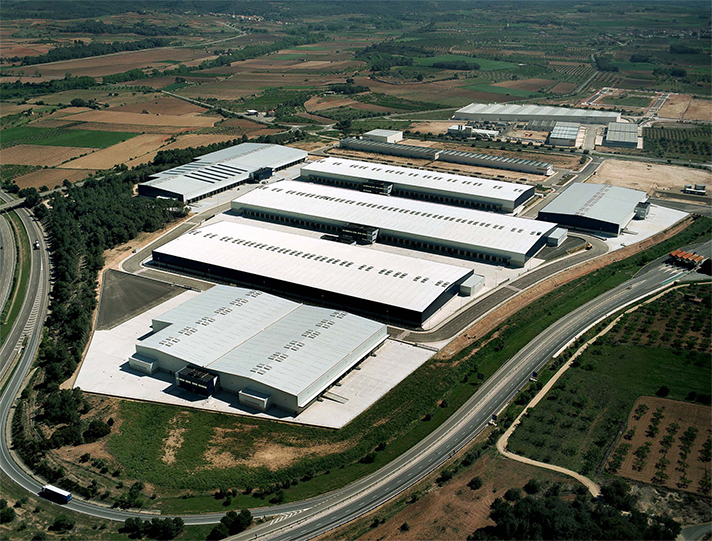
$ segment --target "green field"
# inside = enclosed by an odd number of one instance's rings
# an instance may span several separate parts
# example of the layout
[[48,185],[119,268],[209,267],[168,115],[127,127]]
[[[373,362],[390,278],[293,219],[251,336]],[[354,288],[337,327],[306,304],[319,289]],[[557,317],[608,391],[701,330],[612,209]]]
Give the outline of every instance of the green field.
[[466,85],[462,87],[474,91],[483,92],[527,98],[532,97],[537,95],[537,92],[535,92],[518,89],[502,87],[486,84],[473,84],[471,85]]
[[4,183],[8,183],[20,176],[24,175],[40,168],[40,166],[7,164],[0,164],[0,182]]
[[304,58],[306,55],[306,53],[287,53],[283,54],[277,54],[272,56],[271,58],[282,60],[289,60],[293,59]]
[[0,320],[0,345],[4,343],[11,331],[14,323],[22,307],[23,302],[28,290],[27,285],[31,268],[31,248],[27,233],[20,219],[14,211],[6,214],[10,226],[12,230],[16,245],[16,249],[18,254],[11,287],[5,306],[1,307]]
[[623,96],[619,97],[609,96],[605,96],[601,98],[600,102],[605,104],[617,106],[644,107],[649,106],[652,100],[652,97],[634,96]]
[[[669,388],[668,399],[683,400],[691,392],[710,394],[709,376],[711,367],[709,310],[711,289],[709,285],[701,285],[678,291],[674,291],[623,318],[614,329],[586,350],[539,404],[526,416],[509,441],[509,450],[534,459],[566,467],[584,473],[594,472],[602,462],[636,400],[641,396],[654,396],[663,385]],[[684,300],[684,294],[692,292],[703,298],[703,304],[696,305]]]
[[496,70],[517,68],[518,67],[515,63],[457,55],[437,55],[439,56],[425,57],[420,57],[414,58],[415,65],[431,67],[433,63],[453,61],[465,61],[469,63],[476,63],[480,65],[480,70],[485,71],[491,71]]
[[136,133],[95,131],[87,130],[37,128],[24,126],[15,128],[0,130],[0,146],[5,147],[16,144],[26,144],[75,147],[106,148],[129,139],[137,135]]
[[617,67],[621,71],[651,71],[659,67],[655,64],[648,62],[640,62],[636,63],[632,62],[613,62],[613,65]]

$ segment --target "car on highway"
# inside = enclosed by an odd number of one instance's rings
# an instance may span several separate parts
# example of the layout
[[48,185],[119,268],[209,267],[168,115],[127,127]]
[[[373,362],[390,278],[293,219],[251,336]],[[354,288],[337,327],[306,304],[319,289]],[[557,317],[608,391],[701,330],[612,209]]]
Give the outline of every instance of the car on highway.
[[38,250],[40,247],[40,245],[39,240],[35,240],[33,244],[34,249]]

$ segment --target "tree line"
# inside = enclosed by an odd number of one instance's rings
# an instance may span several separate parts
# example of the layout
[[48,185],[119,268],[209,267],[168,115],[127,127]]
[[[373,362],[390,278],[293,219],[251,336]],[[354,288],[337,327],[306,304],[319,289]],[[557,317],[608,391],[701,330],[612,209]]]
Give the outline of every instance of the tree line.
[[23,65],[34,65],[66,60],[98,56],[120,52],[129,51],[135,51],[167,46],[171,44],[172,40],[165,38],[159,38],[155,37],[135,41],[103,43],[99,42],[94,42],[86,44],[80,40],[75,40],[71,45],[58,47],[40,55],[19,57],[11,57],[7,59],[10,62],[19,62]]
[[133,34],[145,36],[154,36],[181,35],[189,33],[190,29],[186,24],[169,27],[158,26],[140,21],[131,25],[126,25],[111,23],[95,20],[84,20],[86,21],[75,22],[66,26],[57,28],[58,31],[66,33],[81,34]]

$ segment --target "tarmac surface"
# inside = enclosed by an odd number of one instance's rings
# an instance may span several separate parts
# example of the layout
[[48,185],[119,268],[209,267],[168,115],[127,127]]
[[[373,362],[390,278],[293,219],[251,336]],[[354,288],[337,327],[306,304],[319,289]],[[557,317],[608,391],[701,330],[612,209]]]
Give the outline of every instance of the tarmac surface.
[[165,301],[185,291],[187,289],[139,276],[125,273],[110,269],[104,273],[102,289],[97,320],[97,330],[108,330]]

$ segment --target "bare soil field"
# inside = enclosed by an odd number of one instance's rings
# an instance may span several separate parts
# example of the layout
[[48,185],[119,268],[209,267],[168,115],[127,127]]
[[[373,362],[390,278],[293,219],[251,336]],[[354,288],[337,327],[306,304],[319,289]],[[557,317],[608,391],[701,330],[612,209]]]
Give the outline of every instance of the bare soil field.
[[207,109],[179,99],[168,96],[162,95],[143,102],[136,103],[109,108],[107,111],[127,113],[136,113],[143,114],[144,109],[151,115],[192,116],[205,112]]
[[707,122],[712,122],[712,101],[706,100],[692,99],[688,108],[683,118],[685,120],[699,120]]
[[310,119],[315,121],[321,124],[331,124],[335,122],[335,120],[324,117],[304,112],[305,113],[298,113],[295,115],[306,119]]
[[[76,76],[87,76],[98,77],[137,68],[149,68],[165,69],[167,65],[159,61],[176,60],[187,64],[191,61],[198,60],[199,62],[212,56],[208,54],[202,49],[173,48],[123,52],[97,57],[70,60],[39,65],[36,67],[44,77],[64,78],[66,72]],[[20,68],[12,72],[17,73]]]
[[0,161],[5,164],[31,165],[48,166],[54,166],[82,155],[94,152],[93,148],[50,146],[35,145],[16,145],[0,151]]
[[232,127],[241,128],[248,130],[260,129],[265,125],[245,119],[232,118],[233,119],[228,119],[222,122],[220,126]]
[[459,122],[457,121],[423,121],[411,124],[409,129],[412,131],[418,131],[422,133],[434,133],[432,134],[446,133],[449,127]]
[[560,82],[553,87],[551,91],[555,93],[562,93],[562,94],[571,92],[575,89],[577,85],[573,83]]
[[192,131],[196,128],[169,126],[149,126],[141,124],[130,124],[95,122],[84,122],[71,126],[67,129],[76,129],[112,132],[142,133],[165,134],[177,134]]
[[135,159],[144,160],[133,163],[143,163],[150,160],[154,155],[145,159],[147,155],[161,147],[167,138],[167,135],[155,134],[143,134],[126,141],[119,143],[108,148],[97,151],[92,154],[71,161],[61,166],[64,169],[107,169],[112,167],[117,164],[123,164]]
[[[617,474],[623,477],[683,491],[701,494],[709,498],[712,494],[700,487],[700,482],[705,475],[709,477],[712,472],[712,461],[703,459],[703,446],[712,433],[712,408],[705,406],[692,404],[654,397],[640,397],[634,406],[625,431],[635,430],[630,439],[623,437],[618,445],[630,445],[629,450]],[[656,434],[650,433],[651,423],[656,412],[662,415]],[[694,440],[686,447],[683,434],[690,429],[695,435]],[[649,409],[642,415],[636,414],[636,410],[642,403]],[[647,449],[647,457],[643,460],[637,458],[646,451],[636,453],[640,448]],[[665,479],[656,475],[661,468],[669,478]],[[667,436],[668,442],[663,441]]]
[[[431,539],[464,540],[477,529],[494,524],[489,518],[491,504],[497,498],[501,498],[509,488],[521,488],[532,478],[548,482],[559,482],[569,486],[572,480],[561,475],[531,466],[512,461],[494,454],[487,454],[442,487],[434,487],[425,495],[417,501],[408,505],[381,525],[372,529],[357,539],[363,541],[390,539],[422,540]],[[473,490],[467,485],[475,476],[479,476],[483,483],[480,489]],[[404,532],[399,529],[406,522],[410,531]]]
[[555,81],[546,79],[533,78],[531,79],[527,79],[512,81],[506,81],[494,84],[494,86],[517,89],[528,91],[536,91],[549,86]]
[[667,99],[657,115],[662,118],[683,119],[692,99],[691,95],[681,94],[671,94]]
[[351,106],[357,103],[359,103],[354,100],[337,95],[329,95],[325,96],[315,96],[304,103],[305,109],[309,112],[316,112],[329,109],[337,108],[343,106]]
[[678,193],[683,189],[685,184],[712,184],[712,172],[678,166],[622,160],[610,159],[604,162],[595,175],[589,178],[588,182],[603,184],[609,184],[644,191],[650,195],[657,190]]
[[74,183],[82,180],[96,171],[92,169],[82,169],[72,170],[51,168],[49,169],[41,169],[17,178],[15,180],[20,189],[33,187],[37,189],[43,186],[53,189],[57,186],[62,184],[65,179]]
[[217,119],[208,117],[194,116],[182,115],[184,116],[147,114],[126,112],[108,111],[101,110],[95,111],[90,111],[71,116],[71,120],[76,121],[94,122],[116,124],[134,124],[150,126],[202,127],[212,127]]

